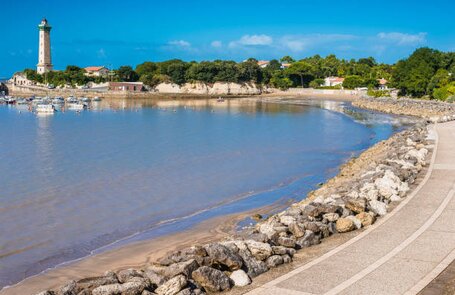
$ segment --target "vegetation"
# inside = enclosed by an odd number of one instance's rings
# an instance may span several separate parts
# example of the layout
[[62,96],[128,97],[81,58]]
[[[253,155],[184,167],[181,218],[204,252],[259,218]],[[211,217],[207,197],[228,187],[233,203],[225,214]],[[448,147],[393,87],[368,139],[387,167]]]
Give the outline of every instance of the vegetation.
[[[401,60],[395,65],[379,63],[372,57],[347,60],[337,58],[334,54],[323,57],[317,55],[298,60],[286,55],[279,60],[271,60],[267,66],[260,67],[257,60],[252,58],[242,62],[217,60],[213,61],[187,62],[177,59],[160,62],[152,62],[148,61],[138,65],[134,69],[130,66],[122,66],[115,70],[113,75],[108,78],[102,77],[88,77],[84,75],[84,69],[74,66],[68,66],[65,70],[48,73],[44,76],[37,74],[35,70],[28,69],[24,71],[28,78],[40,83],[54,84],[55,86],[68,85],[84,85],[88,82],[122,81],[131,82],[140,81],[152,88],[163,82],[180,84],[199,81],[205,83],[225,82],[242,83],[256,83],[260,85],[268,85],[282,89],[287,89],[291,87],[307,87],[329,89],[354,89],[360,87],[367,87],[373,96],[389,94],[378,91],[371,91],[379,86],[378,80],[383,78],[389,81],[389,85],[398,89],[401,95],[416,97],[427,96],[434,99],[445,100],[454,95],[455,52],[446,53],[427,48],[420,48],[406,59]],[[345,78],[342,85],[332,86],[324,86],[324,77],[336,76]]]

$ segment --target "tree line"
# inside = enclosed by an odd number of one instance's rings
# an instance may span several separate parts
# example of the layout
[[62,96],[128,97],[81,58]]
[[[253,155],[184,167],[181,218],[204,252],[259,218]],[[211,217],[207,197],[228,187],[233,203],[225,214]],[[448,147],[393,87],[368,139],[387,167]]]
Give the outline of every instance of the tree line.
[[[346,60],[337,58],[334,54],[323,57],[316,55],[299,60],[286,56],[279,60],[273,59],[264,67],[260,67],[257,60],[253,58],[240,62],[221,60],[196,62],[196,61],[187,62],[177,59],[160,62],[145,62],[138,65],[134,68],[130,66],[122,66],[113,71],[113,75],[108,78],[112,81],[141,82],[152,88],[161,83],[173,83],[181,85],[188,82],[195,82],[212,83],[219,82],[252,83],[286,89],[293,87],[336,88],[352,89],[362,87],[373,89],[378,86],[378,79],[385,79],[389,81],[389,86],[398,89],[401,95],[416,97],[426,96],[434,99],[445,100],[455,95],[455,52],[443,52],[428,48],[419,48],[408,57],[392,65],[378,62],[372,57]],[[84,75],[85,70],[76,66],[69,66],[63,71],[48,72],[45,76],[37,74],[35,70],[28,69],[24,71],[28,78],[41,83],[45,82],[56,85],[83,85],[91,81],[100,83],[107,81],[108,77],[88,77]],[[331,87],[324,86],[324,78],[331,76],[343,77],[344,81],[342,85]]]

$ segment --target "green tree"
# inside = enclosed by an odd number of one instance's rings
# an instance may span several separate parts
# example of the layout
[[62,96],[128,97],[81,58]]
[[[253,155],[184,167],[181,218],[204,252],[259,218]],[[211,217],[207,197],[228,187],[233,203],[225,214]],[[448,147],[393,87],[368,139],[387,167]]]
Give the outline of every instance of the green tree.
[[347,76],[343,82],[343,87],[347,89],[353,89],[366,86],[365,81],[360,76],[356,75],[350,75],[352,76]]
[[121,66],[116,70],[116,74],[119,78],[121,81],[128,82],[134,82],[138,81],[139,77],[139,75],[133,70],[131,66]]
[[291,65],[286,71],[287,74],[291,76],[298,76],[300,80],[301,87],[304,87],[308,85],[314,78],[313,71],[313,67],[308,63],[303,61],[299,61],[292,64]]
[[287,63],[291,64],[295,62],[295,59],[294,59],[290,56],[287,55],[283,57],[279,60],[283,63]]
[[279,71],[279,70],[274,72],[270,80],[270,83],[273,87],[278,88],[282,90],[286,90],[291,87],[293,83],[292,82],[284,73],[283,71]]
[[248,82],[261,83],[262,81],[262,73],[261,69],[255,61],[248,61],[237,64],[237,67],[239,82]]
[[158,67],[156,63],[152,62],[145,62],[136,66],[135,72],[140,76],[147,74],[153,74],[151,75],[157,74],[158,70]]

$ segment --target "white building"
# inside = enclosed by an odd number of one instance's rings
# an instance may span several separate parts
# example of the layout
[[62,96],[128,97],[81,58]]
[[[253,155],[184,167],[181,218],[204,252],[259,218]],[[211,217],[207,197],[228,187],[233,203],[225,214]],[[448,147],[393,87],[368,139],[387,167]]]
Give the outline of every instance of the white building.
[[344,78],[338,77],[328,77],[324,79],[324,86],[331,87],[343,84]]
[[85,75],[91,77],[107,77],[109,73],[109,69],[103,66],[88,66],[90,67],[86,67],[85,70],[86,71]]
[[39,32],[39,54],[37,68],[37,73],[42,74],[53,70],[53,66],[51,60],[51,52],[50,37],[50,33],[52,26],[48,25],[48,21],[44,18],[38,26]]
[[21,72],[18,72],[13,75],[13,76],[8,82],[11,84],[19,86],[32,86],[37,84],[35,82],[28,79],[27,78],[25,74]]

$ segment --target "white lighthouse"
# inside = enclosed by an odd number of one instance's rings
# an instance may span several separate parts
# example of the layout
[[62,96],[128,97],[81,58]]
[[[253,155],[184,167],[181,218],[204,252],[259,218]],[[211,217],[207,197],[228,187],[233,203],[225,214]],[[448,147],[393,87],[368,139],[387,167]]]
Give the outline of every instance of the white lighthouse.
[[50,36],[51,27],[48,23],[48,21],[44,18],[38,26],[39,32],[39,54],[37,68],[37,73],[42,74],[53,70],[53,66],[51,60]]

